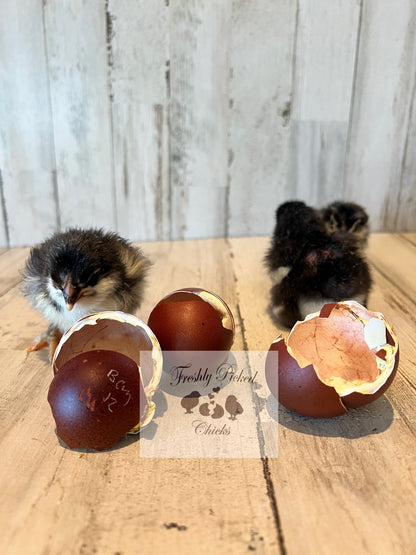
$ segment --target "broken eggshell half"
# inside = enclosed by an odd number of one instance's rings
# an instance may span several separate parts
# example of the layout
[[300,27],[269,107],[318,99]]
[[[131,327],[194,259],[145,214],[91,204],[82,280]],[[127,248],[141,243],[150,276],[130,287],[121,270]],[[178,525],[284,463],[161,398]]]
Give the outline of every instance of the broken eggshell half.
[[[152,399],[160,381],[163,363],[162,354],[158,340],[148,326],[133,315],[117,311],[107,311],[87,316],[79,320],[65,332],[56,349],[52,363],[54,375],[48,396],[57,427],[58,436],[66,442],[69,447],[84,446],[96,449],[92,444],[100,445],[99,449],[107,448],[127,433],[137,433],[153,420],[155,405]],[[89,410],[89,416],[101,422],[109,430],[107,446],[105,440],[90,441],[91,445],[81,444],[86,436],[91,437],[81,425],[79,436],[65,432],[66,437],[70,437],[70,445],[59,433],[65,426],[68,431],[68,420],[75,422],[80,415],[85,413],[85,407]],[[79,405],[68,401],[65,391],[72,391],[71,396],[78,395]],[[136,421],[132,423],[131,417],[132,405],[136,404],[135,415]],[[57,405],[66,403],[70,405],[69,413]],[[107,418],[113,415],[104,422],[98,414],[103,409]],[[84,420],[85,428],[91,427],[91,423]],[[124,424],[120,427],[120,421],[124,419]]]
[[[383,394],[390,385],[397,370],[399,355],[398,341],[394,332],[381,313],[370,311],[354,301],[325,304],[320,312],[308,315],[305,320],[295,323],[286,341],[279,336],[271,345],[266,362],[266,379],[270,390],[283,406],[300,415],[315,417],[332,417],[345,414],[349,408],[356,408],[372,402]],[[273,356],[278,352],[277,365]]]
[[209,367],[215,369],[224,362],[234,341],[235,327],[234,318],[227,304],[218,295],[201,288],[190,287],[174,291],[165,296],[153,309],[148,320],[148,324],[158,339],[163,352],[164,360],[164,369],[168,371],[182,364],[184,374],[194,372],[196,367]]
[[65,363],[54,377],[49,387],[48,398],[55,421],[58,436],[70,448],[86,447],[97,450],[108,449],[145,417],[148,406],[137,363],[123,354],[109,350],[93,350],[76,356]]

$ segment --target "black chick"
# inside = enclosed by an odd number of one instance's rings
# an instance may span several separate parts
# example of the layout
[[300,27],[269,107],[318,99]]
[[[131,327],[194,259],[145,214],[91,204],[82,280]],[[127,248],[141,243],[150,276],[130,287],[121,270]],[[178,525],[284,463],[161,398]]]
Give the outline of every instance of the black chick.
[[285,326],[292,327],[297,320],[304,319],[307,314],[318,311],[327,302],[336,302],[348,299],[354,299],[362,304],[366,304],[371,284],[371,278],[368,266],[357,244],[349,236],[342,241],[334,234],[328,234],[318,211],[299,202],[287,202],[277,209],[277,222],[271,245],[265,259],[266,264],[274,282],[271,292],[271,310],[274,317]]
[[331,203],[322,210],[322,217],[327,232],[339,240],[350,240],[355,241],[357,245],[360,249],[364,250],[367,245],[369,233],[369,220],[368,215],[364,208],[355,203],[339,201]]
[[311,235],[319,236],[325,233],[325,227],[322,220],[319,216],[318,212],[301,201],[289,201],[280,205],[276,211],[276,222],[272,237],[270,249],[267,252],[264,260],[273,283],[278,284],[290,271],[294,263],[298,258],[301,251],[308,247]]
[[51,358],[62,333],[80,318],[92,313],[107,310],[120,310],[132,314],[141,304],[144,288],[144,279],[151,264],[140,250],[116,234],[97,229],[70,229],[64,232],[56,233],[37,247],[32,248],[23,273],[23,292],[33,307],[40,312],[50,323],[48,329],[29,350],[37,350],[49,345]]

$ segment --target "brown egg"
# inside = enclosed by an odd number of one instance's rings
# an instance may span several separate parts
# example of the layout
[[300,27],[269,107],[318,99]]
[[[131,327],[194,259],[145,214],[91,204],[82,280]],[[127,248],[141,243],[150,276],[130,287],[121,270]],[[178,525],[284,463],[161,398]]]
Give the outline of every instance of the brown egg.
[[85,447],[97,450],[102,450],[110,447],[140,422],[147,410],[147,401],[137,363],[123,354],[106,350],[96,350],[79,354],[65,363],[53,379],[49,389],[48,398],[56,424],[57,434],[70,448]]
[[164,297],[154,308],[149,317],[148,324],[158,339],[164,355],[165,369],[169,369],[177,365],[190,365],[187,371],[192,372],[196,366],[218,367],[226,359],[234,339],[235,328],[233,316],[227,304],[219,297],[213,293],[200,288],[185,288],[171,293]]
[[302,415],[316,417],[331,417],[346,413],[348,408],[358,407],[374,401],[384,393],[391,383],[397,370],[399,355],[397,338],[391,327],[385,320],[382,314],[370,311],[353,301],[326,304],[320,312],[307,316],[304,321],[296,323],[286,341],[280,337],[271,345],[266,362],[266,380],[271,391],[281,404],[290,410]]
[[[54,378],[52,382],[49,397],[59,436],[69,447],[84,446],[96,449],[106,449],[126,433],[136,433],[150,422],[155,412],[155,405],[152,399],[160,381],[163,362],[161,350],[156,337],[147,325],[133,315],[115,311],[109,311],[90,315],[81,319],[65,332],[55,352],[53,363]],[[78,393],[78,402],[73,401],[68,405],[69,392]],[[123,407],[123,394],[130,399]],[[73,413],[73,418],[66,418],[67,410]],[[96,424],[97,415],[102,426]],[[108,401],[113,402],[109,410]]]

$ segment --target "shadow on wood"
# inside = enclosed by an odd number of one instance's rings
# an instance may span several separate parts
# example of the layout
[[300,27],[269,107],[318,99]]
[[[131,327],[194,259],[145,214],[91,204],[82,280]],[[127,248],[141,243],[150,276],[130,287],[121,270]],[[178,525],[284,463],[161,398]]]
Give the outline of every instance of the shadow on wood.
[[[388,429],[392,423],[394,418],[394,414],[392,406],[386,397],[383,396],[372,403],[363,407],[356,409],[350,409],[347,414],[338,417],[330,418],[314,418],[297,415],[280,405],[278,414],[279,424],[287,428],[303,434],[325,437],[342,437],[348,439],[353,439],[381,433]],[[275,399],[270,395],[267,400],[266,406],[269,413],[272,417],[275,412],[271,409],[275,403]]]

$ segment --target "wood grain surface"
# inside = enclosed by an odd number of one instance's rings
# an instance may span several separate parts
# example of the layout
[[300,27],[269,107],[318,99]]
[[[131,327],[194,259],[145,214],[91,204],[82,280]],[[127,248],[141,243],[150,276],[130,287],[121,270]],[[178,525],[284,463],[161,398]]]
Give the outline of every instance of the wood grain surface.
[[[218,553],[343,554],[413,554],[416,543],[416,519],[414,503],[416,480],[416,390],[415,293],[416,235],[372,234],[368,250],[374,281],[368,307],[382,312],[399,336],[401,355],[398,374],[387,393],[372,404],[334,419],[312,419],[295,415],[280,406],[278,434],[270,436],[258,427],[251,440],[256,446],[257,456],[185,456],[142,456],[142,443],[150,437],[127,436],[108,451],[70,450],[58,441],[54,423],[46,397],[52,374],[45,352],[27,354],[26,347],[47,325],[38,314],[32,311],[20,292],[19,273],[29,252],[25,248],[0,252],[0,364],[0,452],[0,551],[9,555],[52,554]],[[278,330],[267,315],[270,282],[261,262],[270,239],[256,238],[143,243],[142,248],[154,262],[144,303],[137,315],[146,321],[154,305],[170,290],[194,285],[214,291],[228,302],[236,320],[236,336],[232,351],[266,351],[278,333],[288,334],[288,330]],[[166,392],[156,393],[158,412],[153,430],[157,439],[157,427],[165,423],[171,430],[170,446],[175,445],[175,424],[181,417],[168,409],[173,405]],[[266,456],[266,447],[278,439],[277,457]],[[273,398],[263,398],[270,411]]]

